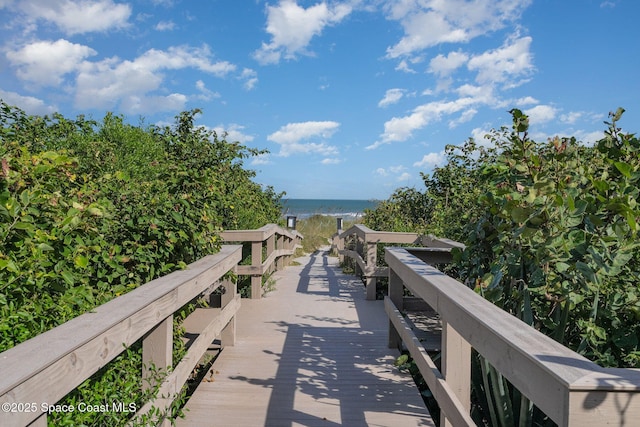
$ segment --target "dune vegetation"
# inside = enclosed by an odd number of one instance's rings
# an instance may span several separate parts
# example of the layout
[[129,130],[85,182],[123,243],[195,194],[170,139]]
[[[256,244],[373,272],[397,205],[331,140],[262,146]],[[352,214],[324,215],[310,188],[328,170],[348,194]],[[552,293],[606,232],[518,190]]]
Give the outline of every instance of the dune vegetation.
[[[158,277],[219,250],[221,242],[218,233],[224,229],[250,229],[280,221],[282,194],[253,182],[254,172],[245,167],[244,160],[263,153],[193,124],[199,110],[178,114],[174,126],[130,125],[124,117],[108,114],[99,122],[82,116],[70,120],[58,114],[49,117],[31,116],[17,108],[1,103],[0,112],[0,351],[6,350]],[[135,345],[67,397],[68,402],[103,403],[105,399],[125,400],[121,394],[125,390],[127,401],[141,407],[151,392],[142,393],[140,345]],[[113,413],[54,413],[49,419],[55,425],[120,425],[131,414]],[[175,340],[174,360],[179,362],[183,350],[181,340]],[[192,308],[192,304],[176,315],[175,329],[179,331],[180,321]]]

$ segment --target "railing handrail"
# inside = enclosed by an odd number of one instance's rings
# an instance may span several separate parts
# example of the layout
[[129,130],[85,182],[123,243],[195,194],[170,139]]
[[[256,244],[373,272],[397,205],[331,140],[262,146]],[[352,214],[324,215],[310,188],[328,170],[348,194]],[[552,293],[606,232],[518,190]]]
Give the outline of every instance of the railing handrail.
[[[485,299],[463,284],[422,261],[404,248],[391,248],[387,247],[385,259],[394,277],[398,277],[411,292],[425,301],[439,314],[442,322],[455,330],[467,343],[481,354],[518,389],[559,425],[600,425],[604,419],[614,425],[623,425],[624,419],[631,420],[638,415],[637,402],[633,414],[625,413],[628,402],[606,395],[606,391],[640,393],[640,370],[630,369],[609,369],[603,368],[538,331]],[[591,410],[607,401],[606,405],[598,411]],[[390,291],[402,296],[399,290]]]
[[276,224],[267,224],[255,230],[225,230],[220,233],[220,237],[226,242],[250,242],[265,241],[272,236],[277,234],[280,235],[285,236],[291,239],[302,239],[303,236],[295,230],[286,229]]
[[[233,269],[241,259],[241,245],[228,245],[222,247],[219,253],[205,257],[189,265],[186,269],[177,271],[151,281],[88,312],[1,353],[0,358],[0,402],[38,402],[38,411],[41,404],[54,404],[122,352],[194,298],[211,287],[229,271]],[[3,413],[3,417],[14,417],[17,424],[27,424],[40,416],[40,412],[22,412],[18,413]]]
[[[283,228],[276,224],[268,224],[256,230],[229,230],[220,233],[220,237],[226,242],[243,242],[251,244],[251,265],[239,265],[236,274],[251,276],[251,299],[261,299],[262,276],[274,269],[274,263],[277,268],[287,265],[289,260],[294,254],[303,237],[298,231]],[[266,256],[263,257],[263,247],[266,243]]]
[[416,243],[421,236],[419,233],[405,232],[390,232],[373,230],[362,224],[356,224],[345,231],[339,234],[338,238],[343,239],[351,235],[355,234],[366,243],[372,243],[376,242],[381,243]]
[[[361,273],[366,282],[366,299],[371,300],[376,298],[376,288],[377,278],[388,276],[388,267],[377,267],[377,244],[418,244],[429,248],[434,252],[450,252],[452,248],[464,249],[464,245],[449,239],[445,239],[413,232],[398,232],[376,231],[362,224],[355,224],[344,231],[339,230],[333,237],[333,250],[337,251],[341,262],[346,257],[353,259],[357,267],[356,274]],[[346,249],[346,239],[356,235],[356,250]],[[452,255],[431,257],[436,263],[443,260],[447,263]]]

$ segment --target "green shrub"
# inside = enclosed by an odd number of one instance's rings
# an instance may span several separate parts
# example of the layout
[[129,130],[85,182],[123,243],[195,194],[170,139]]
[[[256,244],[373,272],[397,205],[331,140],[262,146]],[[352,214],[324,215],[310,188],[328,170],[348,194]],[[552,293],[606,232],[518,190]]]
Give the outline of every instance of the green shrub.
[[617,125],[623,110],[614,114],[604,137],[593,147],[580,144],[573,138],[556,138],[541,144],[528,139],[528,118],[520,112],[513,110],[514,124],[512,133],[496,139],[501,154],[483,168],[484,178],[492,187],[479,201],[485,214],[468,227],[468,247],[458,258],[463,268],[462,273],[487,298],[562,343],[604,366],[640,367],[638,335],[640,330],[636,315],[640,306],[638,235],[640,167],[640,143],[634,135],[622,133]]
[[[122,117],[107,114],[101,123],[79,117],[74,121],[57,114],[51,117],[31,116],[2,102],[0,106],[0,316],[0,351],[4,351],[153,279],[219,250],[221,242],[218,234],[221,229],[255,228],[280,219],[280,195],[253,182],[254,172],[244,168],[243,160],[263,152],[218,137],[216,133],[193,125],[198,110],[180,113],[173,127],[127,125]],[[130,390],[140,390],[140,369],[135,348],[127,351],[127,361],[121,357],[82,385],[69,398],[97,404],[119,390],[124,396],[143,399]],[[113,424],[113,420],[101,419],[103,415],[92,413],[82,424]],[[79,420],[66,415],[55,421],[60,424],[79,424]],[[181,351],[179,346],[175,350],[178,361]]]

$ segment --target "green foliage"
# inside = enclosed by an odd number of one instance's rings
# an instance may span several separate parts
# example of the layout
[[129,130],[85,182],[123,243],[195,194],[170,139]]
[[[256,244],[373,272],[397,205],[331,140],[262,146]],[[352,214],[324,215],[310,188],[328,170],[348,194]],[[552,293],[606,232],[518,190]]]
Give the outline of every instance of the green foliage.
[[514,128],[506,139],[496,138],[501,154],[483,169],[484,179],[491,184],[491,190],[479,200],[485,215],[468,227],[468,247],[459,257],[465,275],[485,297],[564,344],[605,366],[639,367],[637,312],[640,302],[637,226],[640,170],[640,143],[634,135],[622,133],[617,125],[623,110],[614,114],[603,139],[593,148],[578,144],[574,138],[554,139],[541,145],[528,139],[527,117],[517,110],[513,110]]
[[[604,136],[593,147],[580,143],[574,138],[554,138],[541,144],[530,139],[528,117],[519,110],[511,110],[514,126],[491,132],[492,148],[478,147],[471,139],[461,147],[447,147],[447,164],[436,169],[431,177],[424,175],[426,191],[404,200],[395,195],[383,205],[384,211],[369,215],[379,230],[404,230],[401,224],[408,224],[408,231],[425,231],[464,242],[467,248],[454,254],[455,271],[459,278],[495,304],[561,343],[605,367],[640,367],[640,284],[640,254],[638,250],[640,178],[640,140],[633,134],[623,132],[618,124],[625,110],[620,109],[610,116]],[[551,423],[479,355],[473,386],[486,418],[496,425],[546,425]],[[408,219],[406,203],[422,213]]]
[[479,198],[487,189],[481,176],[483,164],[495,156],[495,150],[476,144],[472,138],[460,146],[449,145],[445,147],[446,164],[436,168],[431,175],[422,173],[425,190],[421,192],[417,189],[404,187],[395,190],[388,200],[380,202],[375,209],[366,211],[364,222],[371,229],[398,232],[417,232],[442,236],[456,240],[463,240],[466,224],[477,219],[480,214]]
[[504,128],[491,132],[492,148],[484,148],[470,140],[460,147],[446,147],[447,163],[433,172],[432,176],[424,175],[426,191],[400,189],[377,211],[366,216],[367,225],[377,229],[400,231],[424,231],[465,242],[468,249],[456,255],[456,267],[460,277],[489,300],[571,348],[605,366],[636,367],[640,365],[640,353],[638,346],[640,307],[638,234],[640,170],[640,143],[635,135],[622,132],[618,125],[623,109],[613,113],[603,138],[594,146],[586,146],[571,138],[556,138],[544,143],[533,142],[528,135],[528,117],[518,110],[512,110],[513,126],[511,130]]
[[[216,133],[193,125],[198,110],[180,113],[173,127],[127,125],[122,117],[107,114],[101,123],[80,116],[73,121],[56,114],[50,117],[29,116],[22,111],[0,102],[0,352],[8,349],[153,279],[219,250],[221,229],[254,228],[280,220],[280,195],[251,181],[255,173],[244,168],[243,160],[263,152],[218,137]],[[140,372],[129,350],[127,360],[115,362],[68,398],[92,402],[108,390],[111,397],[118,387],[127,397],[131,388],[140,389]],[[125,381],[112,383],[114,376]],[[83,420],[87,425],[96,422]]]
[[482,209],[477,200],[489,189],[487,183],[482,174],[483,166],[494,159],[496,155],[496,149],[478,145],[473,139],[469,139],[459,146],[449,145],[445,147],[446,164],[435,169],[430,177],[427,173],[422,175],[426,189],[424,197],[431,201],[432,208],[429,216],[423,217],[426,224],[425,231],[433,235],[446,237],[458,241],[465,240],[467,224],[475,222],[482,213]]
[[398,232],[423,231],[427,225],[427,220],[431,217],[434,207],[433,200],[426,194],[421,192],[414,188],[404,187],[395,190],[388,200],[380,202],[375,209],[366,209],[363,221],[366,226],[374,230],[380,230]]

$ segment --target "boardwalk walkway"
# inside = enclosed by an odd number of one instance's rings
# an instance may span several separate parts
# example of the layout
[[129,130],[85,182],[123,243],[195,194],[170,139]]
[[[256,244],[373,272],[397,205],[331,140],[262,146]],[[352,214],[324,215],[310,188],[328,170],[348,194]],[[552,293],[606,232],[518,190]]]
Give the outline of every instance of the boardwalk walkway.
[[261,300],[243,300],[238,317],[236,345],[223,350],[213,366],[213,374],[202,382],[186,406],[186,419],[177,421],[178,427],[193,426],[249,427],[338,426],[434,426],[433,422],[410,376],[399,372],[393,365],[397,352],[387,348],[388,321],[381,301],[366,301],[364,285],[352,276],[343,275],[337,265],[337,258],[328,256],[327,252],[319,252],[296,260],[302,264],[275,273],[276,289]]

